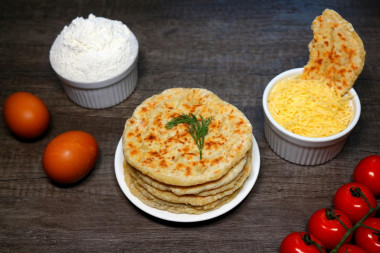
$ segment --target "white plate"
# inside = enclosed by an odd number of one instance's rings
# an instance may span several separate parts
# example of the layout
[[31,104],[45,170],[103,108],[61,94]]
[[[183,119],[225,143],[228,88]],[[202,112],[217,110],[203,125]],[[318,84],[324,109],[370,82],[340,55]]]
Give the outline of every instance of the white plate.
[[137,207],[147,213],[153,216],[164,220],[176,222],[196,222],[208,220],[219,216],[229,211],[239,204],[249,193],[253,187],[257,179],[259,173],[260,165],[260,158],[259,149],[256,141],[253,136],[252,157],[252,170],[251,174],[248,178],[243,187],[236,197],[228,203],[224,205],[217,209],[207,212],[200,214],[177,214],[162,210],[150,207],[141,201],[131,193],[124,179],[124,173],[123,164],[124,158],[122,150],[122,140],[119,141],[116,149],[115,158],[115,169],[116,177],[120,187],[129,200]]

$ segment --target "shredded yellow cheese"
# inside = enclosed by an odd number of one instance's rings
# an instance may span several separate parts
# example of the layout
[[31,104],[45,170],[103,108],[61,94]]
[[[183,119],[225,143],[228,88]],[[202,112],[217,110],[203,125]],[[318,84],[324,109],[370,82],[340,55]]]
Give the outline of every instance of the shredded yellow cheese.
[[341,97],[334,87],[329,87],[326,82],[319,80],[301,80],[298,76],[293,77],[281,80],[274,86],[268,97],[268,108],[270,113],[276,122],[286,129],[298,135],[309,137],[327,137],[338,133],[342,131],[347,127],[351,120],[353,115],[353,109],[350,103],[351,96],[345,96]]

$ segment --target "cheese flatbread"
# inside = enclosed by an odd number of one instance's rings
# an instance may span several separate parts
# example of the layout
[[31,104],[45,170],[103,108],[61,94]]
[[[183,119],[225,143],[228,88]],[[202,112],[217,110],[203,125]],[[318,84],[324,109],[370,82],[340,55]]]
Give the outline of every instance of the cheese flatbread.
[[[252,145],[252,127],[249,121],[241,111],[234,106],[222,100],[213,93],[205,89],[187,88],[172,88],[145,100],[134,112],[131,118],[126,121],[125,128],[122,139],[124,156],[127,162],[142,173],[160,182],[173,185],[186,186],[196,185],[216,180],[223,176],[243,158]],[[182,123],[168,130],[164,125],[172,119],[181,115],[190,113],[203,118],[213,117],[205,141],[201,160],[199,150],[186,125]]]
[[321,16],[316,17],[312,24],[312,28],[314,36],[313,40],[309,44],[309,48],[310,54],[308,63],[304,68],[303,79],[322,79],[326,80],[329,86],[334,86],[339,92],[343,96],[350,90],[363,68],[365,60],[365,52],[363,43],[351,24],[334,11],[330,9],[326,9]]

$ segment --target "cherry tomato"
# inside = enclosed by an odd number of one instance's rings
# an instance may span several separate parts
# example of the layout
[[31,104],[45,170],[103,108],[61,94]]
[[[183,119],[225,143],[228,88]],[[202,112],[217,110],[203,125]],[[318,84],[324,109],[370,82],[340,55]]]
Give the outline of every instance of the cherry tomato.
[[[311,217],[308,224],[308,231],[317,238],[325,245],[327,249],[332,249],[338,244],[345,234],[347,230],[338,220],[334,215],[338,217],[348,229],[352,227],[352,224],[350,220],[345,214],[338,210],[324,208],[315,212]],[[352,233],[345,241],[344,243],[348,243],[352,237]]]
[[46,147],[42,159],[43,167],[47,175],[54,181],[61,184],[68,184],[76,182],[85,177],[91,170],[95,164],[98,156],[98,145],[96,139],[91,135],[82,131],[69,131],[56,136]]
[[324,246],[317,238],[310,234],[305,232],[293,232],[286,236],[283,240],[280,247],[280,253],[320,253],[320,251],[317,247],[317,246],[309,242],[312,240],[319,245],[320,245],[323,252],[327,252],[323,249],[325,247]]
[[[379,253],[380,251],[380,232],[364,227],[360,227],[356,230],[355,235],[355,240],[356,244],[367,252],[370,253]],[[367,218],[363,223],[363,224],[376,229],[380,231],[380,218]]]
[[[336,192],[334,198],[334,204],[335,208],[341,211],[348,216],[353,224],[357,222],[367,214],[369,210],[369,207],[365,200],[358,194],[357,190],[360,189],[367,199],[371,206],[373,208],[377,206],[376,200],[373,194],[368,187],[358,183],[347,183],[339,188]],[[374,212],[369,216],[372,216],[376,213]]]
[[359,247],[355,245],[350,244],[347,244],[343,245],[339,248],[338,253],[366,253],[366,251],[365,251]]
[[356,167],[353,174],[353,179],[354,181],[362,184],[367,186],[373,193],[376,196],[380,196],[380,156],[378,155],[371,155],[362,159]]
[[3,106],[3,113],[5,122],[10,130],[16,135],[22,138],[26,139],[30,139],[37,138],[45,132],[49,124],[49,119],[50,119],[48,110],[46,106],[42,100],[36,96],[30,93],[26,92],[16,92],[7,98]]

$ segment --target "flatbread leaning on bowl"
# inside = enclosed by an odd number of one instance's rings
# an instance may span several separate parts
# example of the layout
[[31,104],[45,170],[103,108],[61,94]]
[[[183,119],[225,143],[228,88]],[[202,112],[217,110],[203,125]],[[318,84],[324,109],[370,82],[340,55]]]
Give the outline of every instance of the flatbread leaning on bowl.
[[351,89],[363,68],[366,54],[362,40],[355,31],[351,23],[344,19],[336,12],[330,9],[325,9],[321,15],[315,18],[312,24],[312,28],[314,37],[308,46],[310,52],[308,64],[304,68],[304,72],[301,77],[304,79],[321,79],[326,80],[329,86],[334,86],[342,97]]

